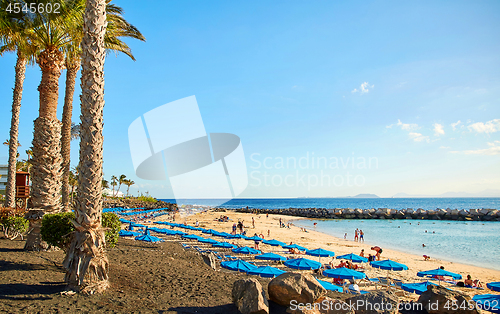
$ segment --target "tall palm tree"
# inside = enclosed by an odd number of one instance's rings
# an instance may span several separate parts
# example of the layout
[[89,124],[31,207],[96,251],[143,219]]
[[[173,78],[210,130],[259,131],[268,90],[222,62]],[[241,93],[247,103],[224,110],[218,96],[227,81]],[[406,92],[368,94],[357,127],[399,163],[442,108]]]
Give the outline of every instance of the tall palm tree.
[[129,190],[130,186],[134,185],[136,183],[132,180],[127,179],[127,181],[126,179],[124,183],[127,187],[127,195],[126,193],[127,197],[129,194]]
[[104,231],[101,227],[102,203],[102,189],[103,139],[102,135],[103,123],[104,93],[104,64],[106,53],[104,43],[107,22],[106,17],[106,0],[87,0],[83,26],[84,34],[82,42],[81,111],[80,167],[78,181],[78,191],[75,213],[76,217],[74,223],[76,230],[72,236],[72,241],[63,264],[67,271],[65,278],[70,288],[77,289],[85,293],[97,293],[105,291],[109,287],[108,278],[108,261],[105,250],[105,238]]
[[81,25],[84,6],[83,1],[67,1],[60,1],[62,8],[59,13],[36,13],[33,17],[33,35],[30,39],[33,45],[39,48],[40,52],[37,57],[37,62],[42,72],[42,79],[38,88],[40,101],[39,116],[34,122],[32,172],[32,186],[31,199],[33,207],[42,209],[46,211],[57,211],[62,208],[59,200],[61,184],[61,166],[62,162],[60,141],[61,137],[61,123],[57,118],[58,91],[59,87],[58,80],[65,65],[63,49],[71,40],[71,34]]
[[124,183],[126,179],[126,175],[123,174],[119,176],[118,181],[119,184],[117,189],[115,197],[117,194],[118,196],[118,193],[120,189],[122,184],[124,184]]
[[33,57],[35,53],[33,46],[31,46],[27,35],[31,31],[29,26],[22,11],[18,14],[9,13],[6,9],[8,4],[14,4],[14,1],[1,0],[0,5],[1,10],[0,15],[0,55],[6,52],[17,51],[17,59],[15,69],[15,81],[13,95],[10,137],[7,142],[9,146],[9,156],[7,182],[5,194],[5,207],[15,207],[15,181],[17,158],[17,152],[19,144],[18,139],[18,133],[19,119],[25,74],[27,64],[33,63]]
[[[65,210],[69,210],[69,182],[70,160],[70,148],[72,136],[72,121],[73,99],[77,74],[79,70],[81,62],[81,52],[80,45],[83,34],[81,29],[77,29],[71,34],[72,40],[65,48],[66,56],[66,84],[64,105],[63,109],[62,124],[61,150],[63,161],[62,165],[63,169],[62,180],[62,204]],[[105,37],[105,47],[108,52],[112,51],[124,53],[135,61],[130,48],[119,38],[127,37],[145,41],[145,37],[140,33],[138,29],[126,21],[123,17],[123,9],[118,6],[111,4],[111,0],[107,0],[106,11],[108,24]]]
[[118,178],[117,177],[113,175],[112,177],[111,175],[111,179],[112,193],[113,198],[114,196],[114,190],[117,185]]

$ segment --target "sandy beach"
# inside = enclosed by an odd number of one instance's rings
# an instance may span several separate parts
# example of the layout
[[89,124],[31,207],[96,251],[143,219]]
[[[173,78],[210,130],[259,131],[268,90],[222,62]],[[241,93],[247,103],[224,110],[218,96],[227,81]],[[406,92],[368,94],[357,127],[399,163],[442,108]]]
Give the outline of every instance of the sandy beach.
[[[336,256],[351,253],[359,254],[363,248],[366,255],[376,253],[370,250],[371,246],[367,244],[341,239],[312,230],[303,231],[298,227],[293,225],[293,220],[304,219],[281,215],[271,215],[238,213],[230,210],[225,212],[217,212],[209,211],[200,213],[183,218],[176,217],[176,222],[194,225],[197,220],[201,227],[214,229],[218,231],[231,232],[233,223],[242,220],[249,236],[262,234],[267,239],[274,239],[288,243],[292,242],[310,249],[322,248],[335,252]],[[420,256],[383,248],[381,260],[388,258],[407,265],[409,270],[389,273],[391,277],[403,280],[405,282],[419,282],[424,279],[416,276],[417,272],[434,269],[444,266],[447,271],[461,274],[465,278],[469,273],[473,279],[478,279],[484,284],[495,281],[500,281],[500,271],[463,264],[456,262],[450,262],[432,258],[426,261]],[[388,276],[387,271],[373,268],[367,266],[366,273],[369,277]],[[489,289],[481,290],[457,287],[452,288],[470,295],[481,293],[487,293]],[[280,217],[286,223],[291,222],[290,228],[279,228],[279,221]],[[259,246],[264,251],[280,250],[286,252],[282,248],[277,249],[266,245]],[[245,240],[240,240],[235,244],[253,246],[253,242]],[[215,221],[222,215],[228,216],[229,221],[225,222]],[[332,258],[322,258],[323,264]],[[306,256],[310,259],[318,260],[318,257]],[[252,227],[252,216],[255,221],[255,228]],[[335,260],[333,264],[337,265],[341,261]],[[166,220],[166,215],[157,220]]]

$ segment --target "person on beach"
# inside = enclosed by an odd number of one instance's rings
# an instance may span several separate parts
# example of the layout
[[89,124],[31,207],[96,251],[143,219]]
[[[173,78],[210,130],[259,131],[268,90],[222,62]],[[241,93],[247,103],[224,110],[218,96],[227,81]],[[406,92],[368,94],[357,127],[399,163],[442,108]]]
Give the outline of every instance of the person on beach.
[[359,237],[359,231],[357,228],[355,231],[354,241],[357,242]]
[[364,251],[364,249],[362,249],[359,255],[362,257],[364,257],[365,256]]
[[360,239],[359,237],[359,242],[364,242],[364,233],[361,229],[359,232]]
[[254,230],[255,228],[255,221],[253,216],[252,218],[252,226]]
[[430,260],[431,257],[427,255],[423,255],[424,259],[424,261]]
[[197,227],[199,227],[199,223],[198,220],[196,220],[195,225]]
[[381,248],[377,246],[373,247],[371,247],[371,250],[373,250],[377,252],[375,256],[378,261],[380,260],[380,256],[383,251],[382,248]]
[[268,238],[270,238],[270,230],[268,229],[267,235],[268,233]]
[[317,225],[316,221],[314,224],[313,222],[314,227],[318,226]]
[[345,233],[344,236],[344,240],[348,239],[347,238],[347,233]]
[[266,218],[270,217],[269,216],[268,212],[267,214],[266,212]]
[[469,273],[466,280],[464,280],[465,287],[475,287],[477,288],[482,287],[480,280],[476,279],[477,280],[472,280],[471,276]]
[[232,233],[231,234],[235,235],[236,233],[237,228],[237,224],[235,223],[233,223],[232,229]]

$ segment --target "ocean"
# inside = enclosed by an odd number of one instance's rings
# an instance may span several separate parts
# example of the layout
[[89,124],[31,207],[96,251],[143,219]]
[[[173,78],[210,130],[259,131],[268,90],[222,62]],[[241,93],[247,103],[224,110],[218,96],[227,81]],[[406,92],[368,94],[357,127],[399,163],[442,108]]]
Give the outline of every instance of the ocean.
[[[314,230],[313,223],[317,222],[316,230],[342,239],[346,232],[349,240],[354,238],[354,229],[358,228],[364,230],[366,243],[418,255],[428,255],[434,258],[493,269],[500,270],[500,243],[497,238],[500,233],[500,222],[461,221],[405,220],[354,220],[296,220],[294,224]],[[500,209],[500,198],[366,198],[291,198],[287,199],[234,199],[219,207],[232,208],[240,208],[244,207],[255,208],[357,208],[365,209],[376,208],[388,208],[397,209],[416,208],[430,209],[443,208],[460,209],[483,208]],[[207,205],[218,204],[218,201],[207,199],[203,200],[181,200],[178,204]],[[164,200],[172,203],[176,200]]]
[[[428,255],[434,258],[492,269],[500,270],[500,245],[498,238],[500,231],[500,222],[462,221],[405,220],[336,220],[300,220],[294,221],[295,225],[341,238],[347,233],[347,239],[353,240],[355,228],[360,228],[364,233],[365,243],[408,253],[420,255]],[[313,225],[315,221],[317,225],[315,229]]]
[[[227,208],[241,208],[247,206],[251,208],[355,208],[365,209],[376,208],[381,208],[402,209],[411,208],[416,209],[421,208],[426,210],[440,208],[444,209],[448,208],[455,209],[479,209],[483,208],[500,209],[500,198],[276,198],[272,199],[233,199],[219,206]],[[179,204],[204,205],[212,205],[222,203],[218,200],[208,199],[192,199],[188,200],[179,200]],[[168,202],[176,202],[176,200],[170,199],[162,199]]]

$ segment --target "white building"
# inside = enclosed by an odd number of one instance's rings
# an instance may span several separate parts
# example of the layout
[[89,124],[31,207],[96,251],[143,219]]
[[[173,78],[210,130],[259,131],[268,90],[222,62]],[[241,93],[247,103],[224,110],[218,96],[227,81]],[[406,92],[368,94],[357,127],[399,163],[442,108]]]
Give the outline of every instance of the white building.
[[8,169],[8,165],[0,165],[0,194],[5,194],[6,185],[7,181]]

